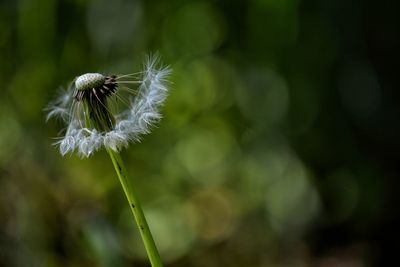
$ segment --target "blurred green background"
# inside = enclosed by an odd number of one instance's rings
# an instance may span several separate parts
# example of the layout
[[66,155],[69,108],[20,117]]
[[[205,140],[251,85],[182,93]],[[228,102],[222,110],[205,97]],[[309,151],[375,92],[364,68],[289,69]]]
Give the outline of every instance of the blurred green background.
[[166,1],[0,0],[0,266],[116,266],[149,266],[135,225],[109,158],[103,150],[88,159],[81,159],[74,155],[61,156],[52,144],[64,126],[54,121],[46,123],[43,109],[61,86],[65,86],[76,76],[87,72],[128,73],[138,71],[146,54],[158,51],[164,62],[173,67],[172,88],[163,111],[164,119],[141,143],[132,145],[122,153],[135,184],[166,266],[205,267],[223,266],[242,267],[335,267],[390,266],[399,248],[399,165],[399,93],[398,88],[399,52],[399,3],[394,1],[332,0]]

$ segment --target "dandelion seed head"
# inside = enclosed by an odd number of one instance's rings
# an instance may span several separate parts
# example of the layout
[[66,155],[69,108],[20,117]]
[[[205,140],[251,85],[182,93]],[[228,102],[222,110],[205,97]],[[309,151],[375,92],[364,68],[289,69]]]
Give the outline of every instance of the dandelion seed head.
[[101,74],[97,73],[86,73],[76,78],[75,83],[75,88],[74,97],[76,101],[81,101],[85,100],[90,102],[89,107],[96,104],[92,100],[99,102],[104,106],[105,99],[110,96],[114,94],[117,90],[118,85],[116,79],[117,76],[113,75],[107,77]]
[[[140,72],[141,78],[137,74],[114,75],[108,76],[98,73],[87,73],[77,77],[68,90],[62,92],[54,101],[49,104],[47,118],[60,117],[68,124],[64,137],[56,143],[63,156],[76,150],[79,156],[87,157],[103,147],[118,151],[130,143],[139,141],[142,135],[150,132],[152,126],[161,119],[160,109],[167,96],[169,83],[167,79],[171,71],[170,67],[157,67],[160,60],[156,57],[148,57],[144,64],[144,70]],[[111,109],[108,102],[119,100],[125,103],[129,103],[127,108],[117,113]],[[127,89],[130,94],[130,101],[125,101],[119,93],[119,84],[136,87]]]
[[75,82],[75,86],[77,90],[81,90],[81,91],[99,87],[103,85],[105,81],[106,77],[99,73],[86,73],[76,78]]

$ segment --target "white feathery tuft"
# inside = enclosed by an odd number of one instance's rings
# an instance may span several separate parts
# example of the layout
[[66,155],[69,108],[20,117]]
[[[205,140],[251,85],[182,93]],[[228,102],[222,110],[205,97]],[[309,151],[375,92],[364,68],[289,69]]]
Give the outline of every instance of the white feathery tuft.
[[[149,133],[152,125],[161,119],[161,115],[159,111],[167,95],[167,81],[166,79],[171,72],[171,70],[168,66],[157,70],[156,66],[158,63],[158,58],[148,58],[144,66],[144,71],[143,80],[139,87],[138,94],[133,102],[132,102],[128,113],[125,112],[116,117],[122,118],[116,123],[115,130],[123,134],[131,141],[137,141],[140,139],[140,135]],[[116,141],[116,146],[111,149],[118,150],[126,144]]]
[[54,101],[50,102],[50,103],[45,109],[45,111],[49,111],[46,117],[46,121],[54,117],[59,117],[63,119],[66,123],[69,120],[70,116],[70,107],[72,103],[73,99],[73,95],[72,97],[73,91],[71,90],[67,90],[61,89],[58,95],[55,99]]

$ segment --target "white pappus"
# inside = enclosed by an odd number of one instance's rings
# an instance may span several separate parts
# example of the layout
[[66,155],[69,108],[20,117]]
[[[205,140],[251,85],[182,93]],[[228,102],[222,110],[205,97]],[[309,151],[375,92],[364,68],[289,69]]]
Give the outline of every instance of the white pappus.
[[[168,93],[168,82],[167,78],[171,72],[170,67],[158,67],[158,57],[148,57],[144,65],[144,71],[134,74],[106,76],[98,73],[87,73],[76,78],[68,90],[62,92],[46,109],[48,111],[47,118],[60,117],[67,125],[65,136],[55,143],[59,148],[61,154],[63,155],[76,150],[80,156],[87,157],[102,147],[118,151],[123,147],[127,146],[130,141],[138,141],[141,135],[149,133],[151,126],[161,118],[160,109]],[[127,105],[126,109],[114,116],[110,106],[110,101],[118,102]],[[130,96],[129,103],[120,94],[123,90]],[[126,87],[130,85],[137,85],[137,89]]]

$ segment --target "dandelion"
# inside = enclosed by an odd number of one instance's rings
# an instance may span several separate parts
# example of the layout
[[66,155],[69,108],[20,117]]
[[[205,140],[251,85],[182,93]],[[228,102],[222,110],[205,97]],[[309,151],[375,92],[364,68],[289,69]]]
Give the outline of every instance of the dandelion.
[[[124,75],[112,75],[108,76],[98,73],[88,73],[77,77],[68,90],[62,92],[47,108],[48,112],[47,119],[54,117],[61,117],[67,125],[65,136],[55,144],[59,146],[60,153],[63,155],[76,150],[80,156],[87,157],[102,147],[118,152],[132,141],[139,141],[141,135],[149,133],[151,126],[161,118],[159,110],[167,95],[167,77],[170,73],[170,68],[157,68],[158,58],[148,58],[144,66],[144,71],[140,73]],[[128,105],[127,109],[114,116],[113,108],[117,104]],[[123,93],[134,94],[130,99],[124,99]],[[137,90],[132,89],[131,85],[137,85]],[[136,78],[141,76],[141,80]]]
[[60,117],[67,125],[64,136],[56,143],[62,155],[76,151],[82,157],[87,157],[104,147],[110,156],[136,221],[152,266],[163,266],[140,204],[133,189],[131,181],[128,177],[122,160],[118,152],[132,141],[139,141],[141,136],[150,132],[151,126],[162,118],[159,111],[167,95],[168,89],[167,78],[171,71],[170,67],[158,67],[158,57],[148,57],[144,65],[144,71],[136,73],[123,75],[105,75],[98,73],[86,73],[76,78],[67,90],[61,92],[57,98],[47,106],[47,119]]

